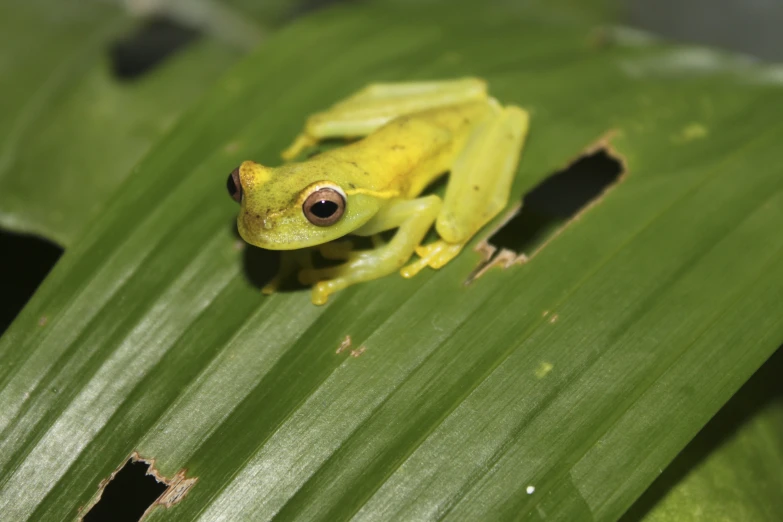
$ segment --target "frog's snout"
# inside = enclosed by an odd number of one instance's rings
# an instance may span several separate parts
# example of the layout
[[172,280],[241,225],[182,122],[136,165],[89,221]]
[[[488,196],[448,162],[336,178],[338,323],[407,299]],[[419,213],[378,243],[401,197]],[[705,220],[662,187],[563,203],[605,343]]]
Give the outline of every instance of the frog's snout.
[[242,197],[242,187],[240,181],[239,166],[232,171],[228,177],[227,182],[227,189],[229,194],[237,203],[241,203]]

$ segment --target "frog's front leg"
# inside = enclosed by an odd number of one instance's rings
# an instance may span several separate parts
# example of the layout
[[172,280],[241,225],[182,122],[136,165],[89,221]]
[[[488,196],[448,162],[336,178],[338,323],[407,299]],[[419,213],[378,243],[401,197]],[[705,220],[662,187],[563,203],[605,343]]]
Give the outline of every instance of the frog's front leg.
[[325,111],[309,116],[303,131],[282,154],[283,159],[291,160],[300,154],[305,148],[316,145],[321,139],[340,137],[354,138],[366,136],[393,119],[403,115],[443,106],[487,99],[486,81],[475,78],[464,78],[454,80],[422,82],[383,83],[370,85],[334,105]]
[[509,106],[495,109],[493,113],[473,130],[466,144],[453,163],[442,207],[436,222],[436,230],[441,239],[415,249],[419,259],[402,269],[401,276],[412,277],[427,265],[437,270],[453,259],[476,233],[503,209],[507,202],[529,124],[529,114],[519,107]]
[[300,271],[299,280],[304,284],[314,284],[312,292],[312,303],[317,304],[324,304],[330,294],[356,283],[379,278],[397,270],[409,259],[435,220],[441,207],[441,200],[436,196],[427,196],[412,200],[400,200],[387,205],[367,223],[354,233],[361,235],[374,235],[386,230],[397,228],[397,232],[389,242],[371,250],[354,252],[349,255],[346,263],[333,267],[317,269],[308,268]]

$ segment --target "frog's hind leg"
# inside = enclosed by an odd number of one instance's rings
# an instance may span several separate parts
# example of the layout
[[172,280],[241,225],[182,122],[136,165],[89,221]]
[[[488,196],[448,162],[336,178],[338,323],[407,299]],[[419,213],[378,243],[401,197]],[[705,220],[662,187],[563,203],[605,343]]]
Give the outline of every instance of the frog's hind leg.
[[453,164],[442,208],[437,218],[436,227],[440,239],[431,244],[418,247],[416,251],[420,259],[401,269],[403,277],[411,277],[427,266],[437,269],[443,266],[456,256],[470,239],[488,222],[500,212],[507,202],[529,123],[528,113],[519,107],[511,106],[506,107],[494,106],[490,115],[475,128]]
[[400,116],[438,107],[488,99],[485,81],[474,78],[464,78],[455,80],[444,81],[391,83],[371,84],[322,112],[314,114],[308,118],[303,131],[282,154],[283,159],[291,160],[300,154],[305,148],[316,145],[321,139],[339,137],[354,138],[368,135],[386,123]]
[[416,246],[420,243],[435,220],[441,207],[441,201],[439,197],[433,195],[411,200],[401,200],[389,204],[366,224],[355,233],[372,236],[386,230],[397,228],[394,237],[388,242],[370,250],[354,252],[347,258],[347,262],[333,267],[316,269],[308,268],[299,272],[299,281],[304,284],[314,284],[312,292],[312,303],[317,304],[325,304],[329,295],[350,285],[382,277],[400,268],[412,255]]

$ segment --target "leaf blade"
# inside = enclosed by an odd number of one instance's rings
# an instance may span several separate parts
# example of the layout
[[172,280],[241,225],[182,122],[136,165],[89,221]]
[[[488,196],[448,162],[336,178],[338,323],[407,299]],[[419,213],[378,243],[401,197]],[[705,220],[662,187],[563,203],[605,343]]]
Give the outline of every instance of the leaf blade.
[[[748,72],[716,54],[710,74],[668,71],[682,51],[658,45],[590,47],[591,27],[539,25],[542,12],[482,14],[422,9],[420,25],[410,28],[407,12],[375,6],[322,13],[285,31],[231,73],[139,166],[139,175],[67,256],[2,342],[20,373],[5,372],[3,395],[13,448],[2,469],[13,472],[0,493],[6,502],[22,482],[18,464],[45,465],[46,459],[24,460],[53,449],[57,440],[87,439],[17,513],[63,517],[88,501],[99,482],[134,448],[169,476],[184,468],[199,482],[174,509],[153,511],[151,518],[238,518],[260,513],[266,518],[324,518],[455,517],[526,512],[615,519],[779,343],[783,328],[778,316],[762,314],[779,303],[783,276],[774,262],[783,240],[773,233],[781,211],[781,185],[770,164],[779,119],[773,105],[778,85],[737,83]],[[225,172],[243,156],[271,162],[306,113],[369,81],[469,74],[485,75],[498,99],[532,108],[534,125],[513,195],[517,197],[611,129],[623,132],[611,143],[627,160],[629,172],[624,182],[562,232],[525,266],[490,272],[467,288],[461,284],[477,260],[467,251],[445,269],[402,282],[392,277],[345,290],[324,308],[312,308],[305,292],[284,293],[263,300],[248,282],[230,228],[231,202],[214,203]],[[81,407],[109,386],[122,387],[95,427],[69,423],[71,432],[53,431],[64,409]],[[186,271],[199,268],[216,276],[205,301],[189,310]],[[346,334],[367,351],[355,358],[333,353]],[[708,139],[677,141],[694,121],[708,128]],[[134,374],[119,371],[132,346],[143,361]],[[655,429],[658,418],[670,421],[690,408],[696,412],[669,429]],[[44,393],[52,382],[69,383],[57,398]],[[36,320],[49,309],[52,316],[43,334]],[[635,442],[639,431],[654,438],[656,447]],[[638,463],[629,475],[618,476],[619,463]],[[554,367],[542,379],[535,376],[542,362]],[[189,174],[182,180],[170,172],[173,164]]]

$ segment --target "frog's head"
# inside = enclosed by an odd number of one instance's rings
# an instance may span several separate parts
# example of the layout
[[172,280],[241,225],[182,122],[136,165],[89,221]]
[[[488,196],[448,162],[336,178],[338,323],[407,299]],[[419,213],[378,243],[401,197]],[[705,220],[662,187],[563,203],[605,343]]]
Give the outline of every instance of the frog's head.
[[380,209],[380,204],[372,198],[363,194],[352,194],[337,182],[341,176],[330,175],[321,168],[312,168],[306,164],[291,164],[276,168],[268,168],[251,161],[245,161],[230,174],[227,181],[227,188],[232,198],[242,205],[237,220],[238,230],[244,240],[254,245],[271,250],[291,250],[322,244],[349,234],[367,222]]

